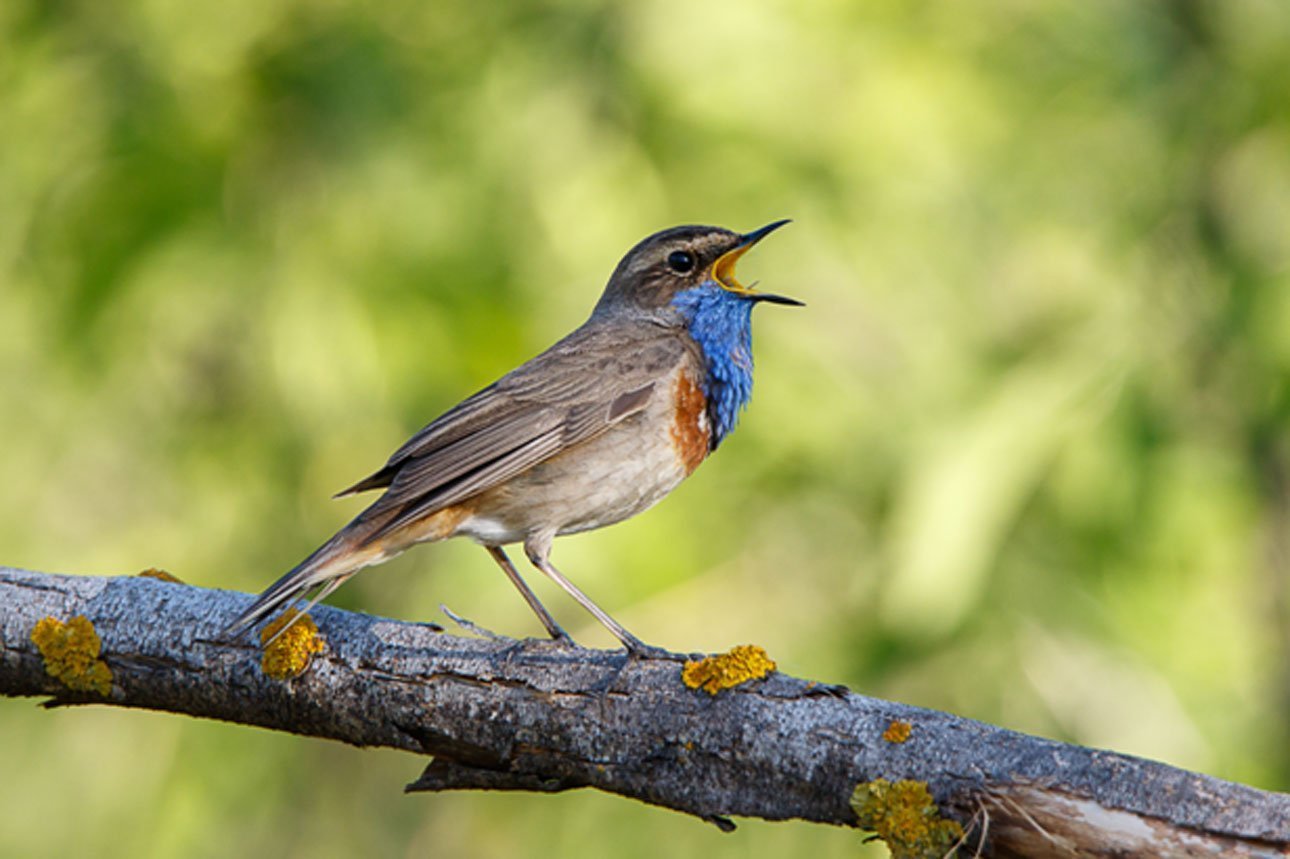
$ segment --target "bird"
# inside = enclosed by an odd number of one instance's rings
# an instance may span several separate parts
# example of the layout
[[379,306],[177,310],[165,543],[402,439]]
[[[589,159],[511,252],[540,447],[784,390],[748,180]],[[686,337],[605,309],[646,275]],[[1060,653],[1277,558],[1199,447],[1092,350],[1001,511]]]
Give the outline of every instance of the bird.
[[620,260],[587,320],[562,340],[431,421],[394,452],[380,469],[339,493],[336,497],[383,489],[383,493],[325,543],[262,592],[224,631],[235,638],[279,610],[314,594],[305,612],[362,569],[386,561],[416,544],[463,536],[485,547],[554,640],[574,644],[523,579],[503,548],[519,542],[529,561],[597,619],[633,656],[652,657],[667,652],[646,644],[606,613],[551,563],[553,538],[609,526],[641,513],[668,495],[728,438],[752,394],[751,311],[758,303],[803,306],[803,301],[745,286],[735,276],[735,264],[750,249],[789,220],[778,220],[745,234],[715,226],[685,225],[662,230],[641,240]]

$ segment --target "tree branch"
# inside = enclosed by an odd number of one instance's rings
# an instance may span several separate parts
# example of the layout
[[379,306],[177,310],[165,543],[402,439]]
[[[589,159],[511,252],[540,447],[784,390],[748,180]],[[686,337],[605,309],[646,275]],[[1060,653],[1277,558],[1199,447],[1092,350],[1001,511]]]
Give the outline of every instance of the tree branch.
[[[850,827],[859,823],[850,802],[856,785],[908,779],[926,783],[943,814],[965,827],[964,850],[994,856],[1284,856],[1290,847],[1290,795],[1265,792],[1136,758],[1035,738],[939,712],[878,700],[779,674],[714,695],[686,688],[678,660],[627,661],[621,653],[564,647],[549,642],[455,637],[424,626],[321,607],[314,612],[327,647],[301,677],[274,680],[261,671],[258,646],[216,640],[220,629],[246,605],[250,596],[148,579],[59,576],[0,567],[0,695],[49,697],[51,705],[103,703],[213,718],[368,746],[392,747],[435,758],[409,790],[495,789],[553,792],[587,786],[688,813],[728,828],[730,816],[807,820]],[[86,617],[102,640],[102,659],[110,672],[110,691],[73,691],[51,673],[31,634],[43,617],[68,622],[76,614]],[[913,728],[904,742],[893,722]]]

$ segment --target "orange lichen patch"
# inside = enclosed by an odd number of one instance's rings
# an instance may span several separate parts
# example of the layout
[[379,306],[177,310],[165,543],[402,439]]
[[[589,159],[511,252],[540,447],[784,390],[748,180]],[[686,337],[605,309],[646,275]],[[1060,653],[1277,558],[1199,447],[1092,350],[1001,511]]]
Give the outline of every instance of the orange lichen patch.
[[882,735],[883,739],[890,743],[899,744],[906,742],[909,738],[912,732],[912,724],[901,720],[892,720]]
[[690,373],[682,372],[677,377],[674,393],[675,417],[670,430],[671,440],[687,474],[693,472],[709,453],[710,433],[706,414],[707,400],[702,390]]
[[[313,619],[307,614],[302,615],[295,609],[289,609],[263,628],[260,634],[261,643],[264,648],[261,663],[263,672],[270,677],[283,680],[299,676],[307,669],[314,654],[322,652],[325,648],[325,644]],[[278,635],[289,623],[290,627]]]
[[81,614],[64,623],[52,617],[44,617],[33,627],[30,637],[42,654],[46,671],[70,690],[80,692],[95,692],[106,697],[110,693],[112,678],[111,671],[105,662],[99,658],[101,651],[101,641],[91,622]]
[[763,649],[754,645],[739,645],[724,654],[709,656],[697,661],[687,661],[682,670],[682,679],[686,686],[692,689],[702,689],[715,696],[721,690],[732,688],[748,681],[762,678],[776,669],[776,663],[771,660]]
[[963,838],[963,829],[956,821],[943,818],[924,782],[902,780],[894,783],[882,778],[857,785],[849,802],[862,828],[871,830],[886,843],[894,859],[941,859]]
[[167,571],[162,569],[153,567],[144,570],[136,574],[139,577],[145,577],[173,583],[183,583],[180,579]]

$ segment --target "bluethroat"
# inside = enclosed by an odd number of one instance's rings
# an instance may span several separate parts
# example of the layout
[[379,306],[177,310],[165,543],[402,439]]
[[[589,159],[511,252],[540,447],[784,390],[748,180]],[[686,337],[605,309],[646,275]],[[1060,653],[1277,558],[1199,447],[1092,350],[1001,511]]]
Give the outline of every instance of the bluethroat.
[[465,536],[485,547],[555,639],[571,641],[525,582],[501,547],[521,542],[529,560],[600,621],[632,654],[647,655],[654,651],[596,605],[549,560],[553,537],[609,526],[642,512],[665,497],[728,437],[752,393],[751,310],[760,302],[800,306],[800,301],[743,286],[735,277],[735,264],[746,251],[788,221],[777,221],[746,234],[709,226],[680,226],[653,234],[632,248],[619,263],[587,321],[552,347],[446,412],[415,434],[377,471],[339,494],[384,490],[381,496],[324,544],[268,588],[227,630],[238,634],[280,608],[315,591],[310,607],[360,570],[396,556],[415,544]]

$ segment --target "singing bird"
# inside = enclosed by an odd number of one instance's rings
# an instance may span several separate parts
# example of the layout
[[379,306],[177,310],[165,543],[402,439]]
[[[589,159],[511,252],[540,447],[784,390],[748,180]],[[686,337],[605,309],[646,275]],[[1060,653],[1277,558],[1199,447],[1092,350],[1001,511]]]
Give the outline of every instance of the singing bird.
[[588,320],[558,343],[435,419],[400,447],[379,470],[338,495],[382,489],[384,493],[323,545],[274,583],[227,630],[236,636],[280,608],[317,590],[310,607],[360,570],[396,556],[415,544],[464,535],[485,547],[555,639],[572,642],[521,577],[502,547],[521,542],[529,561],[596,617],[635,656],[657,653],[602,610],[550,562],[553,537],[609,526],[642,512],[664,498],[728,437],[752,393],[751,310],[760,302],[800,306],[803,302],[744,286],[735,277],[736,262],[755,244],[788,221],[780,220],[745,234],[710,226],[678,226],[646,237],[622,258]]

